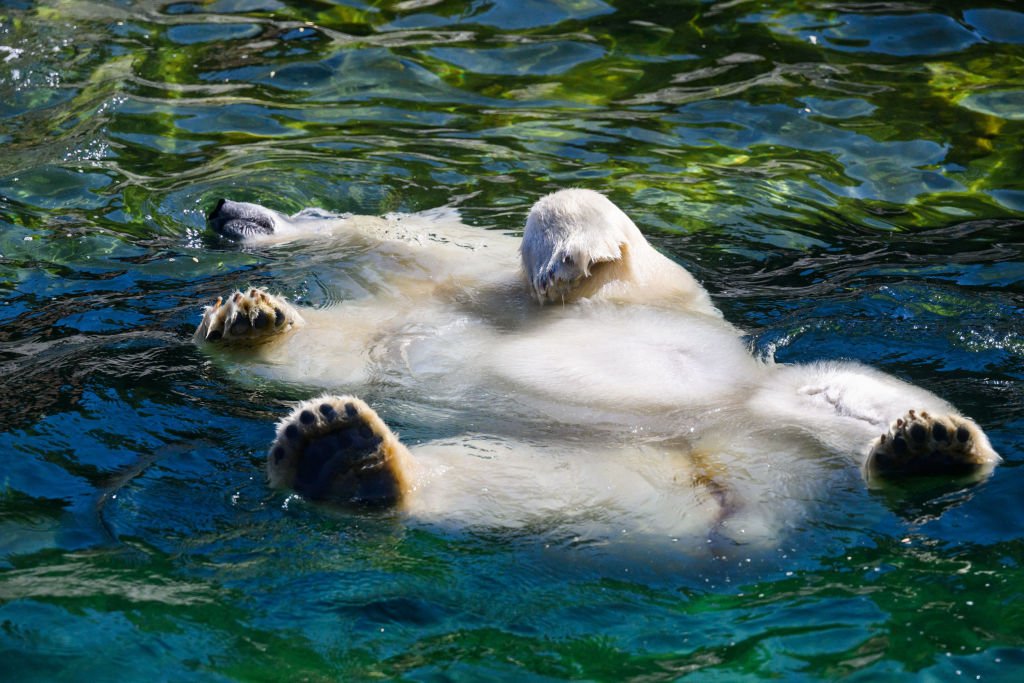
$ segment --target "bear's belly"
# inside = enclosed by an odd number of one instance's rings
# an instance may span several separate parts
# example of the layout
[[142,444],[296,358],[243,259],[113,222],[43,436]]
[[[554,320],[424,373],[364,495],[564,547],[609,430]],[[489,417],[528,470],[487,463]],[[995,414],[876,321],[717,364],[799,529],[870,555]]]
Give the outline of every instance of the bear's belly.
[[718,319],[658,309],[637,307],[603,308],[566,316],[537,329],[504,336],[488,361],[493,374],[533,394],[542,395],[567,404],[578,403],[612,409],[676,412],[699,411],[731,403],[761,382],[765,367],[751,356],[735,329]]
[[505,434],[517,423],[558,422],[575,425],[641,428],[663,434],[679,434],[720,407],[737,404],[764,380],[766,366],[752,358],[735,329],[721,320],[660,309],[636,307],[575,307],[545,312],[544,324],[526,325],[515,331],[500,331],[469,316],[438,317],[429,323],[422,319],[380,336],[371,351],[376,379],[401,385],[406,395],[418,395],[426,401],[458,406],[459,414],[502,419]]

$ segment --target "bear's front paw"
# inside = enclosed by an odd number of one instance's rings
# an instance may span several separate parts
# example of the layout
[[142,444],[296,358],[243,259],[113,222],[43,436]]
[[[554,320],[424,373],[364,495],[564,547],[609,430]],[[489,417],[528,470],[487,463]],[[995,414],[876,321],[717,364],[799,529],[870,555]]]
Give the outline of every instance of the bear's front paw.
[[999,460],[981,429],[968,419],[955,415],[933,416],[928,413],[910,410],[904,418],[895,421],[887,434],[883,434],[875,443],[865,463],[865,473],[868,479],[939,475],[968,476],[988,473]]
[[406,480],[411,456],[373,409],[360,399],[350,396],[325,396],[301,403],[279,423],[275,440],[271,447],[267,463],[270,484],[277,488],[290,488],[308,499],[346,505],[369,506],[388,506],[398,504],[407,488]]
[[241,345],[260,344],[285,333],[302,324],[303,320],[296,310],[282,298],[268,293],[264,290],[254,288],[245,293],[237,291],[226,299],[218,298],[214,305],[205,307],[202,321],[192,337],[198,343],[211,343]]

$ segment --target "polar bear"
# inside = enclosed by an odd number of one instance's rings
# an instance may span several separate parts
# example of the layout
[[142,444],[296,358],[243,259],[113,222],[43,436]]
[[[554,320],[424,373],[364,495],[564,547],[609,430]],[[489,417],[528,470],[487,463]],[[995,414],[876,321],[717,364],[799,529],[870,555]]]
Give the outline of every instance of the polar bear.
[[[216,232],[253,245],[298,242],[335,255],[350,295],[342,303],[321,309],[299,308],[260,288],[238,291],[206,307],[193,339],[259,375],[330,392],[299,404],[280,421],[266,461],[270,484],[312,500],[344,505],[393,508],[414,519],[464,527],[557,529],[578,538],[608,538],[613,532],[658,537],[723,538],[732,542],[772,545],[838,477],[858,470],[870,486],[884,480],[933,475],[981,479],[1001,461],[980,427],[934,394],[857,363],[839,361],[787,366],[755,357],[688,270],[655,250],[628,216],[599,192],[568,188],[543,197],[530,209],[522,238],[464,226],[453,210],[378,217],[335,215],[311,209],[289,217],[259,205],[221,200],[208,217]],[[437,437],[406,446],[368,403],[354,394],[371,395],[406,426],[429,425]]]

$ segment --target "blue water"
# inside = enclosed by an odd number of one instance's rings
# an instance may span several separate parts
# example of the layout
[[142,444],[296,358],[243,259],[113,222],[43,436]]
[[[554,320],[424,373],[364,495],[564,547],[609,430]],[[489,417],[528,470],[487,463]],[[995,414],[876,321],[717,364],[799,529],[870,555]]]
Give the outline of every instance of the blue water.
[[[1017,470],[1024,458],[1024,13],[1014,2],[808,3],[533,0],[379,2],[250,0],[181,3],[25,1],[0,6],[0,615],[0,680],[354,680],[369,679],[806,680],[861,679],[1014,680],[1024,660],[1022,489]],[[307,305],[327,305],[342,296],[320,257],[292,249],[240,249],[207,233],[204,214],[221,195],[292,211],[308,206],[370,214],[454,205],[479,229],[516,230],[535,198],[565,185],[601,189],[628,212],[656,245],[692,270],[757,349],[787,363],[837,357],[861,360],[945,396],[983,425],[1006,462],[983,484],[971,488],[870,493],[853,480],[770,557],[746,557],[741,547],[711,565],[690,565],[668,547],[635,554],[561,544],[532,533],[449,533],[413,526],[390,514],[327,511],[266,488],[262,465],[275,421],[310,388],[241,381],[189,343],[201,305],[242,284],[267,285]]]

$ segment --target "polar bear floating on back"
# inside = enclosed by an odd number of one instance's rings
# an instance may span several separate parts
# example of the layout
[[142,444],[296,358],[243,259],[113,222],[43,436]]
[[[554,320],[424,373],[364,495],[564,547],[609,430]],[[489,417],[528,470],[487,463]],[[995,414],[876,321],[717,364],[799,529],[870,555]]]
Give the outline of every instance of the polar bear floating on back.
[[[788,366],[755,359],[691,273],[655,250],[623,212],[600,193],[572,188],[543,197],[531,208],[522,239],[464,226],[452,210],[388,217],[333,216],[313,209],[288,217],[255,204],[221,201],[208,218],[215,231],[253,244],[302,240],[335,250],[354,297],[330,308],[298,308],[259,288],[235,293],[207,308],[193,339],[203,345],[230,348],[254,373],[342,393],[305,400],[280,422],[266,462],[270,483],[316,501],[400,509],[413,518],[467,527],[558,527],[581,537],[614,533],[699,538],[711,534],[744,543],[770,544],[803,510],[808,491],[825,484],[824,472],[858,467],[869,484],[882,479],[936,475],[982,478],[1001,460],[980,428],[939,397],[868,367],[843,361]],[[448,436],[407,448],[357,392],[383,398],[412,423],[429,423]]]

